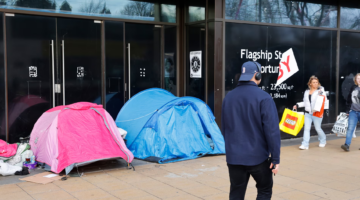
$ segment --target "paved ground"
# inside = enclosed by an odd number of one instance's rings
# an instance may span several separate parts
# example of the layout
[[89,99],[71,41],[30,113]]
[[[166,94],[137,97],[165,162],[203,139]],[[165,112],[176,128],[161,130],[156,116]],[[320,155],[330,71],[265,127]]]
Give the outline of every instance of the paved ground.
[[[99,161],[95,163],[73,169],[68,176],[75,177],[73,176],[78,177],[80,173],[81,174],[86,174],[90,172],[95,172],[107,170],[112,169],[127,168],[127,165],[128,166],[126,161],[122,159],[118,159],[116,160],[111,160]],[[22,182],[25,182],[18,180],[26,177],[35,175],[39,173],[46,172],[44,169],[42,169],[36,168],[38,169],[34,169],[30,170],[30,174],[25,176],[12,176],[2,177],[0,174],[0,185],[9,184],[14,184]],[[143,165],[149,164],[151,163],[140,160],[134,159],[132,163],[135,167]],[[1,196],[0,194],[0,198],[1,200]]]
[[[125,168],[108,170],[91,173],[86,173],[81,177],[71,177],[66,181],[57,181],[46,185],[42,185],[26,182],[20,182],[16,184],[0,185],[0,199],[105,199],[142,199],[146,200],[153,199],[228,199],[229,183],[228,172],[224,156],[213,156],[193,160],[163,165],[155,164],[147,164],[136,167],[136,172]],[[326,148],[319,148],[317,142],[311,143],[309,150],[298,150],[299,140],[282,141],[280,173],[274,177],[275,181],[273,199],[309,200],[316,199],[334,199],[338,200],[353,199],[360,199],[360,150],[360,138],[354,139],[349,153],[340,149],[340,145],[344,143],[344,139],[340,139],[330,136]],[[245,199],[256,199],[255,183],[251,178]],[[8,177],[1,177],[0,179],[5,179]]]

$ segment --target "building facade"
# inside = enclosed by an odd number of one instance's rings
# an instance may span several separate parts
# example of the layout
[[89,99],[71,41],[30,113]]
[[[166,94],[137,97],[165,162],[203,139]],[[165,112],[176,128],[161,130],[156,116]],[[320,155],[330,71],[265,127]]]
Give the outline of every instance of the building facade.
[[[353,77],[360,69],[360,5],[359,1],[315,0],[294,1],[282,0],[195,0],[191,1],[169,0],[39,0],[0,0],[0,106],[0,138],[9,142],[17,142],[20,137],[29,136],[33,126],[42,113],[53,107],[83,101],[103,104],[107,111],[115,118],[126,101],[139,92],[149,88],[156,87],[165,89],[177,96],[193,96],[204,100],[212,110],[219,125],[221,124],[221,105],[226,93],[235,88],[241,73],[240,66],[245,62],[251,60],[259,62],[262,66],[263,80],[259,87],[269,93],[274,98],[280,118],[285,108],[289,108],[301,101],[311,75],[317,76],[325,90],[329,92],[330,108],[324,117],[323,123],[324,127],[331,127],[338,113],[345,110],[345,100],[353,83]],[[281,55],[290,49],[293,51],[299,71],[279,85],[276,85],[281,69],[280,63]],[[282,138],[293,137],[282,132]]]

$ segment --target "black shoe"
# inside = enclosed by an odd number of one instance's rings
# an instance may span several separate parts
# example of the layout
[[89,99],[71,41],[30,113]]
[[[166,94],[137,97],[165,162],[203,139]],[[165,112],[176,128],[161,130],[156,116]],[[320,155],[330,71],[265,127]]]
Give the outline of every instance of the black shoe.
[[340,147],[343,149],[343,150],[348,152],[349,150],[349,146],[345,144]]

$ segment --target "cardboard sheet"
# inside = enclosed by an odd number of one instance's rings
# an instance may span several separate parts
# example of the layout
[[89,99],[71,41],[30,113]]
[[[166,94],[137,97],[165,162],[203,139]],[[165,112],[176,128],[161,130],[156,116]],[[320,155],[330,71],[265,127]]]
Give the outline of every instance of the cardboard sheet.
[[28,177],[20,179],[18,180],[21,180],[31,182],[42,184],[45,184],[50,183],[54,181],[59,180],[63,177],[56,174],[49,172],[44,172],[39,174],[38,174]]

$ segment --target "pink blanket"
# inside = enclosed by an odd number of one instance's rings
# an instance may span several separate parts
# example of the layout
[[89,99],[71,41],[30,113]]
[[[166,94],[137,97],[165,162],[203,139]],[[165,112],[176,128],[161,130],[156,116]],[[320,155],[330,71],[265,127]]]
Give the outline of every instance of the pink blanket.
[[16,154],[18,145],[16,143],[14,144],[7,144],[5,141],[1,140],[0,141],[0,157],[10,158],[11,157],[15,155]]

